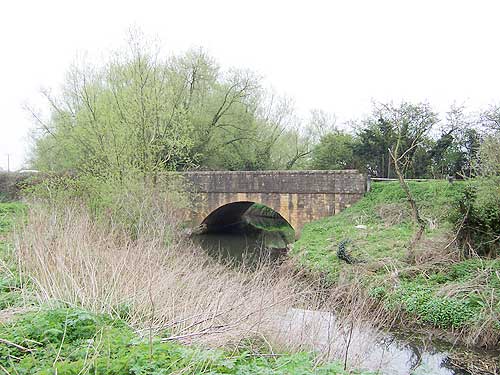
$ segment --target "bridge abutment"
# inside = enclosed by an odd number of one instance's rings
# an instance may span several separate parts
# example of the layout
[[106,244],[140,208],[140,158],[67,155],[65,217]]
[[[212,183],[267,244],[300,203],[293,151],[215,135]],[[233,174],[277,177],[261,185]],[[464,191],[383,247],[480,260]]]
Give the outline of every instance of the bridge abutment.
[[252,202],[262,204],[276,211],[299,233],[306,222],[334,215],[353,204],[363,196],[366,191],[366,176],[354,170],[343,170],[339,171],[235,171],[186,172],[182,175],[190,182],[191,190],[197,194],[197,208],[193,213],[192,221],[200,225],[214,211],[226,205],[237,202]]

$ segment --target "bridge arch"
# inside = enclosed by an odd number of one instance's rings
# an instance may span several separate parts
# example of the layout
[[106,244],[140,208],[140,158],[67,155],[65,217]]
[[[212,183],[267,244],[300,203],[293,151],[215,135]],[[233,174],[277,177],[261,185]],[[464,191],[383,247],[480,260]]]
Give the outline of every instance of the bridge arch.
[[241,223],[245,214],[249,215],[249,217],[253,217],[255,226],[259,226],[259,218],[262,218],[262,226],[265,226],[264,219],[270,219],[277,220],[295,231],[291,223],[280,214],[279,212],[268,206],[259,202],[247,201],[236,201],[223,204],[212,211],[204,218],[200,225],[202,227],[207,231],[222,231],[231,226]]
[[194,193],[196,197],[196,204],[190,215],[190,221],[198,224],[202,222],[217,209],[231,203],[242,202],[259,202],[277,212],[294,228],[296,237],[298,237],[303,226],[307,222],[336,214],[361,198],[367,190],[368,186],[366,176],[354,170],[337,171],[218,171],[186,172],[181,175],[186,179],[189,191]]
[[227,227],[235,224],[239,222],[244,214],[254,203],[250,201],[237,201],[235,202],[226,203],[216,208],[207,215],[203,220],[200,225],[208,231],[216,231],[221,230]]
[[[203,231],[211,232],[231,230],[231,227],[243,223],[251,224],[257,228],[261,227],[264,228],[269,220],[276,221],[281,225],[294,232],[295,230],[291,223],[276,210],[266,205],[259,202],[249,201],[234,201],[222,205],[216,208],[204,218],[200,225]],[[245,222],[244,219],[245,215],[247,217]]]

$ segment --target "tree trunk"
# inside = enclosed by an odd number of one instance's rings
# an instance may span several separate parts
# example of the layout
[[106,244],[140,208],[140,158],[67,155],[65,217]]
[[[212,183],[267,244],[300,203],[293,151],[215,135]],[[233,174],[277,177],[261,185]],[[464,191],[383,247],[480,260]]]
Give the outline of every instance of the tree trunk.
[[406,195],[411,208],[414,222],[418,225],[418,229],[417,229],[408,245],[407,259],[411,263],[415,263],[415,247],[421,239],[424,232],[426,226],[425,221],[421,218],[418,207],[415,201],[407,183],[404,178],[403,174],[400,168],[396,155],[391,153],[394,163],[394,170],[398,178],[400,184]]

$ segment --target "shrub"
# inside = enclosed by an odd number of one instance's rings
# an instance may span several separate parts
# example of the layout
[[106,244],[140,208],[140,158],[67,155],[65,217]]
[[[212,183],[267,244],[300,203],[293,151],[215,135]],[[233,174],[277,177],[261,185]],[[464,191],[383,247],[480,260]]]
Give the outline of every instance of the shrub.
[[95,176],[83,174],[78,176],[68,174],[64,175],[59,174],[49,175],[24,189],[22,194],[30,201],[36,201],[47,206],[59,208],[63,210],[79,205],[87,210],[91,214],[92,218],[106,225],[111,224],[122,229],[134,238],[138,237],[139,233],[155,236],[159,231],[168,238],[172,234],[165,231],[165,227],[160,228],[164,223],[158,223],[158,217],[172,217],[171,230],[178,224],[185,215],[184,210],[189,209],[191,205],[190,197],[184,189],[184,182],[180,176],[174,173],[166,173],[155,177],[154,181],[131,173],[126,176]]
[[452,218],[457,228],[458,234],[457,238],[462,247],[465,256],[471,256],[474,251],[479,255],[496,256],[500,247],[500,177],[491,177],[487,178],[478,178],[468,181],[462,195],[457,203],[458,208]]
[[479,315],[480,307],[476,302],[468,298],[463,298],[443,296],[437,295],[434,287],[423,279],[417,279],[413,281],[404,281],[395,291],[392,295],[387,296],[385,301],[388,307],[393,308],[400,306],[406,311],[417,316],[423,321],[434,325],[441,328],[459,328],[464,326],[473,320],[475,316]]

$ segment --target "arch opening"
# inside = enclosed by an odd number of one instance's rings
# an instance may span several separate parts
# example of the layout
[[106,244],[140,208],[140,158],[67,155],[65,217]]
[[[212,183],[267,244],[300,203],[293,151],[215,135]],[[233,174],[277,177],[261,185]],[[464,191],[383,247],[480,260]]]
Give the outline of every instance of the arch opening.
[[239,261],[245,258],[261,258],[263,254],[276,259],[286,253],[289,244],[295,240],[295,231],[288,221],[272,208],[262,204],[250,201],[239,201],[223,205],[211,212],[202,222],[197,236],[201,243],[210,253],[227,258],[235,259]]
[[278,212],[267,206],[256,202],[248,201],[239,201],[226,204],[219,207],[213,211],[202,221],[201,225],[206,233],[225,232],[230,232],[237,231],[241,228],[249,225],[258,230],[277,231],[285,231],[288,235],[296,232],[289,222]]

